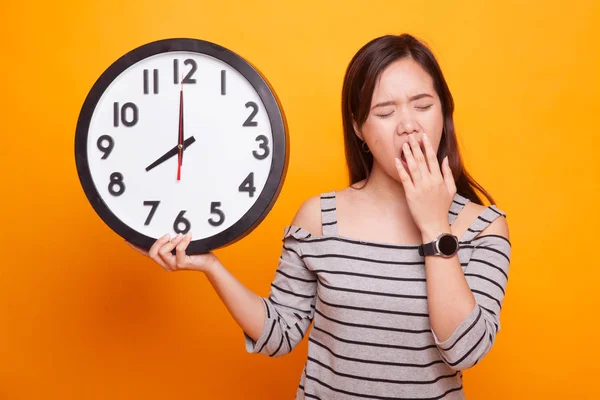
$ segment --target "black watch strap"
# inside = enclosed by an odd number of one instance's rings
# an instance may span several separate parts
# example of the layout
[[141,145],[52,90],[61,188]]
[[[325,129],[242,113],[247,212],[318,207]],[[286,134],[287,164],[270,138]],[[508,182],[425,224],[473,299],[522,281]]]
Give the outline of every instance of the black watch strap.
[[418,247],[419,255],[422,256],[427,256],[434,255],[436,254],[435,249],[435,241],[433,241],[422,245]]

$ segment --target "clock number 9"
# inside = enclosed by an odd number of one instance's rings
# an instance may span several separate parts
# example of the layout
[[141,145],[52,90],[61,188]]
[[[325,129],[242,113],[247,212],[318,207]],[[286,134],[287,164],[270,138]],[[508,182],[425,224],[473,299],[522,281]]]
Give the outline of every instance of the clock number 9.
[[255,139],[258,143],[259,141],[261,142],[259,146],[260,149],[265,150],[261,153],[263,154],[258,153],[255,149],[253,152],[254,157],[259,160],[262,160],[268,157],[270,153],[270,150],[268,146],[269,142],[268,138],[264,135],[260,135]]
[[[120,172],[115,172],[110,175],[110,182],[108,186],[108,190],[111,195],[115,196],[119,196],[124,193],[125,189],[125,185],[123,182],[123,176]],[[117,189],[115,190],[114,188],[116,185]]]
[[[103,135],[98,138],[97,142],[97,146],[100,151],[104,153],[101,159],[105,159],[109,156],[112,151],[114,147],[114,141],[111,136],[107,135]],[[104,146],[104,142],[108,142],[106,146]]]
[[215,227],[219,226],[223,223],[225,219],[225,215],[221,209],[217,208],[221,206],[221,202],[211,202],[211,213],[216,215],[220,218],[216,221],[215,222],[212,218],[208,219],[208,221],[211,225]]
[[[191,225],[189,221],[183,215],[185,214],[186,210],[182,210],[178,215],[174,222],[173,227],[174,231],[177,233],[185,234],[189,232]],[[179,225],[183,223],[184,227],[185,228],[181,229],[180,230]]]

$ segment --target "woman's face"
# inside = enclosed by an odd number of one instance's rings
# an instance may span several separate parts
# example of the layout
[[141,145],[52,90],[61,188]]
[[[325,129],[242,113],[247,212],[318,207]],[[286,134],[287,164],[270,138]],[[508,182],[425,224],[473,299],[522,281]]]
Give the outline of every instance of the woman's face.
[[399,181],[399,178],[394,159],[399,156],[407,169],[401,149],[403,144],[409,140],[409,135],[414,134],[421,146],[423,133],[427,134],[436,154],[440,141],[443,128],[443,116],[440,100],[434,88],[432,79],[426,71],[415,61],[411,58],[403,58],[389,65],[381,74],[373,93],[368,117],[357,133],[367,144],[374,157],[374,161],[389,175]]

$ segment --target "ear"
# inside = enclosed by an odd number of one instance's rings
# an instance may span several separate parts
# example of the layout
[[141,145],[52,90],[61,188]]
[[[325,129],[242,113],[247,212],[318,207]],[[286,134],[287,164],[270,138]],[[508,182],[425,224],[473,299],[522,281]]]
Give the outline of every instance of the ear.
[[354,131],[357,137],[362,141],[364,141],[364,139],[357,124],[353,118],[353,125]]

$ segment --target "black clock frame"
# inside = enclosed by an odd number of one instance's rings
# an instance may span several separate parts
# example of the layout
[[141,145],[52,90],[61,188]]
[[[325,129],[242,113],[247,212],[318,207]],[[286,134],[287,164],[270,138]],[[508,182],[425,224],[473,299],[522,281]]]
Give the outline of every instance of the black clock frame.
[[272,148],[272,163],[265,187],[252,207],[233,225],[218,234],[205,238],[192,241],[187,249],[186,254],[199,254],[230,245],[251,233],[264,219],[272,208],[282,188],[287,170],[289,155],[289,137],[284,113],[276,94],[264,76],[249,62],[229,49],[208,41],[190,38],[173,38],[150,42],[132,50],[115,61],[97,80],[84,101],[77,123],[75,139],[75,153],[77,172],[83,189],[91,205],[104,222],[114,231],[129,242],[148,250],[156,240],[133,229],[121,221],[102,200],[91,177],[88,161],[87,147],[89,124],[97,104],[106,89],[125,70],[136,63],[151,56],[168,52],[183,51],[199,53],[214,57],[233,67],[246,78],[257,92],[265,107],[271,125],[273,137]]

